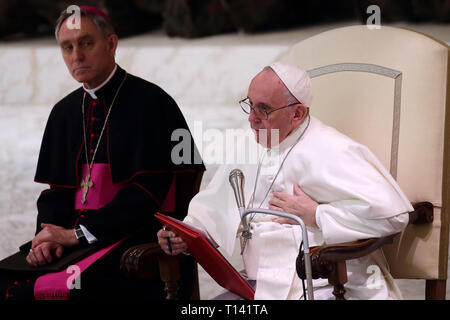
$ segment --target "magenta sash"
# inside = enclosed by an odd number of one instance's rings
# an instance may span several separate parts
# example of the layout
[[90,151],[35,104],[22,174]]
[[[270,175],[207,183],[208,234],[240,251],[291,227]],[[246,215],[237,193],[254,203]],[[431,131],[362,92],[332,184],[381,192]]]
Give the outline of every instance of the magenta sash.
[[[101,258],[113,250],[122,242],[127,238],[125,238],[105,248],[98,251],[74,264],[75,268],[70,266],[65,270],[55,273],[49,273],[42,276],[37,279],[34,286],[34,295],[36,300],[65,300],[69,299],[70,288],[76,278],[71,275],[75,272],[81,273],[86,269],[94,262]],[[86,197],[86,201],[83,205],[81,201],[83,193],[83,188],[78,187],[75,196],[75,209],[95,210],[100,208],[109,203],[114,197],[119,190],[125,186],[125,184],[113,184],[112,179],[111,172],[109,164],[94,164],[91,173],[91,179],[93,182],[93,187],[89,189]],[[82,168],[82,178],[86,177],[88,171],[85,163]]]
[[[68,300],[69,298],[70,287],[72,286],[76,279],[73,275],[77,274],[78,275],[88,268],[91,264],[116,248],[124,239],[123,239],[110,246],[100,250],[69,267],[65,270],[55,273],[49,273],[42,276],[37,279],[34,286],[34,295],[36,300]],[[78,267],[75,269],[72,267],[74,266]]]

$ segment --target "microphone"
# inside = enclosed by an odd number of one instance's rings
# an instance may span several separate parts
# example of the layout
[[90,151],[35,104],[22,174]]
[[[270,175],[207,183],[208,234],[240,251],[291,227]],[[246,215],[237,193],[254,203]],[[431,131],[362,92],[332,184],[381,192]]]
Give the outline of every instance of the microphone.
[[229,177],[229,181],[232,188],[234,192],[235,197],[238,208],[241,215],[241,217],[245,208],[245,200],[243,191],[245,180],[245,178],[243,172],[239,169],[234,169],[230,172]]
[[244,185],[245,179],[244,175],[242,171],[238,169],[233,169],[229,175],[229,181],[234,193],[239,211],[243,228],[242,235],[244,239],[244,243],[241,249],[241,256],[245,248],[246,243],[252,237],[245,214],[246,210],[245,209],[245,202],[243,189]]

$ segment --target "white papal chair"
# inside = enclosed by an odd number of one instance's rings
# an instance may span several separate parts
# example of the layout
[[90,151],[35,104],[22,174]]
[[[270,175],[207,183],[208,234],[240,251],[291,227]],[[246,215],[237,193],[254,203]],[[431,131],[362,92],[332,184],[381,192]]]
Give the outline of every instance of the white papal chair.
[[[345,261],[363,255],[393,239],[393,243],[382,246],[392,274],[396,279],[426,279],[426,299],[445,299],[448,263],[450,186],[450,72],[449,47],[444,43],[423,34],[404,29],[383,26],[379,29],[370,30],[367,26],[360,25],[336,29],[316,35],[295,45],[278,59],[295,64],[309,71],[312,80],[314,97],[311,113],[322,121],[370,148],[397,181],[411,202],[415,204],[416,211],[410,215],[410,223],[402,233],[394,237],[341,244],[329,244],[312,249],[316,277],[326,277],[335,287],[335,296],[342,299],[346,280]],[[302,264],[299,260],[298,271],[302,275]]]

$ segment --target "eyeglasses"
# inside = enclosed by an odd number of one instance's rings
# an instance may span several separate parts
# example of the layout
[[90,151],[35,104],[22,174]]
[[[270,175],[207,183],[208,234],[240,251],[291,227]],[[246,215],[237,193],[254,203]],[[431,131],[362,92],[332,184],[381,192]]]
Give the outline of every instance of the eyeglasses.
[[301,104],[301,102],[297,102],[278,108],[269,111],[268,107],[263,105],[254,107],[252,106],[250,101],[248,97],[244,99],[239,101],[239,103],[242,109],[246,114],[251,114],[249,113],[253,110],[258,117],[262,119],[267,120],[270,114],[281,109],[282,109],[293,106],[297,104]]

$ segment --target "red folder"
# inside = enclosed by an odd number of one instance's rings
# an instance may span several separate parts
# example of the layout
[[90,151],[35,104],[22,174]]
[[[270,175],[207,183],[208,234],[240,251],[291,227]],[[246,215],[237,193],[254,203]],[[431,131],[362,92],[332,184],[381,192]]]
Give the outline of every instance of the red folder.
[[189,248],[189,252],[195,259],[216,282],[223,287],[247,300],[254,300],[254,291],[244,278],[240,275],[221,253],[217,250],[205,234],[201,231],[178,220],[160,213],[156,213],[155,216],[167,229],[173,232],[184,240]]

